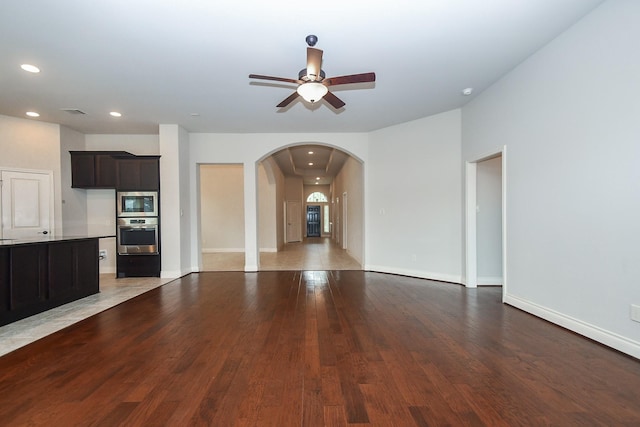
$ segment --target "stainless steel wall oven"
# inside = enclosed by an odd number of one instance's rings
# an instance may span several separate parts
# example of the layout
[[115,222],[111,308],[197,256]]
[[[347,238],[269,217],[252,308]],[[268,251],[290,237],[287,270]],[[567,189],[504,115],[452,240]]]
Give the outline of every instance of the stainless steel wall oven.
[[149,255],[158,254],[158,218],[144,217],[140,218],[117,218],[117,250],[119,255],[136,255],[147,254]]

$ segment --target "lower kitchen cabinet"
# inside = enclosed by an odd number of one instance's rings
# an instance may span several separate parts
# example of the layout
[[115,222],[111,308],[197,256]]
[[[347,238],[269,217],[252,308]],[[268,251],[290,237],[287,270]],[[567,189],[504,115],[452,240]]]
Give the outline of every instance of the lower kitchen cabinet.
[[160,277],[161,264],[160,255],[158,254],[144,254],[140,255],[134,254],[129,255],[117,255],[117,278],[132,277]]
[[99,292],[98,245],[98,238],[84,238],[82,239],[60,240],[25,244],[5,245],[0,248],[0,326]]

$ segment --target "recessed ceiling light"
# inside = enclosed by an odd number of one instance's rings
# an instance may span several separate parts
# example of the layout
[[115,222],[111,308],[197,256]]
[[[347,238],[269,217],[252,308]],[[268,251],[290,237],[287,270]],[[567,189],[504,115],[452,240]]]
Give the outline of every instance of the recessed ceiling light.
[[466,88],[462,90],[462,94],[465,96],[468,96],[472,94],[473,90],[473,88]]
[[315,153],[313,151],[309,151],[308,154],[310,154],[310,155]]
[[314,184],[319,185],[319,183],[317,182]]
[[27,111],[29,112],[26,112],[26,115],[30,117],[39,117],[40,115],[39,113],[31,111]]
[[21,67],[23,70],[32,73],[39,73],[40,71],[41,70],[37,67],[33,65],[29,64],[22,64]]
[[111,116],[116,117],[121,117],[122,115],[121,113],[114,111],[113,111],[109,113]]
[[309,162],[308,164],[309,166],[313,166],[315,164],[313,162]]
[[320,180],[320,177],[316,177],[316,180]]

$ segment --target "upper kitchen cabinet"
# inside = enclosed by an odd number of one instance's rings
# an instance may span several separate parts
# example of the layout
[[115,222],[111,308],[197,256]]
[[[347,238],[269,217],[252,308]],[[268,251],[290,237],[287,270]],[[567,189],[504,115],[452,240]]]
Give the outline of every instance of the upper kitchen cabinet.
[[126,152],[98,151],[71,151],[72,188],[117,188],[117,170],[116,166],[117,160],[116,156],[134,156]]
[[126,190],[159,190],[159,156],[137,156],[127,152],[117,151],[71,151],[72,188],[110,188]]
[[160,179],[159,170],[159,156],[138,156],[131,158],[117,158],[117,189],[122,190],[159,190]]

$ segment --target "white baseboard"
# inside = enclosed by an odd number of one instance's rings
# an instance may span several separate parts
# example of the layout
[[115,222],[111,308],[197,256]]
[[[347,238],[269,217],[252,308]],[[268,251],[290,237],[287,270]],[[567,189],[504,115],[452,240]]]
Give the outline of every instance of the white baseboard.
[[462,284],[462,277],[458,275],[452,275],[430,272],[419,270],[404,269],[385,266],[369,265],[365,265],[364,270],[369,271],[393,274],[413,277],[432,280]]
[[247,265],[249,264],[245,265],[244,270],[246,272],[258,272],[258,266],[256,265]]
[[477,277],[477,286],[502,286],[503,282],[503,280],[501,276],[488,276],[480,277],[481,276]]
[[162,270],[159,277],[164,278],[176,279],[191,273],[191,271],[173,270]]
[[[203,248],[201,253],[245,253],[245,248]],[[273,253],[278,252],[278,248],[259,248],[259,252]]]
[[640,342],[625,337],[615,333],[564,314],[529,301],[512,295],[505,295],[504,299],[504,303],[511,305],[524,311],[579,334],[624,353],[640,359]]
[[219,253],[236,252],[240,252],[244,253],[246,249],[242,248],[202,248],[202,253]]

